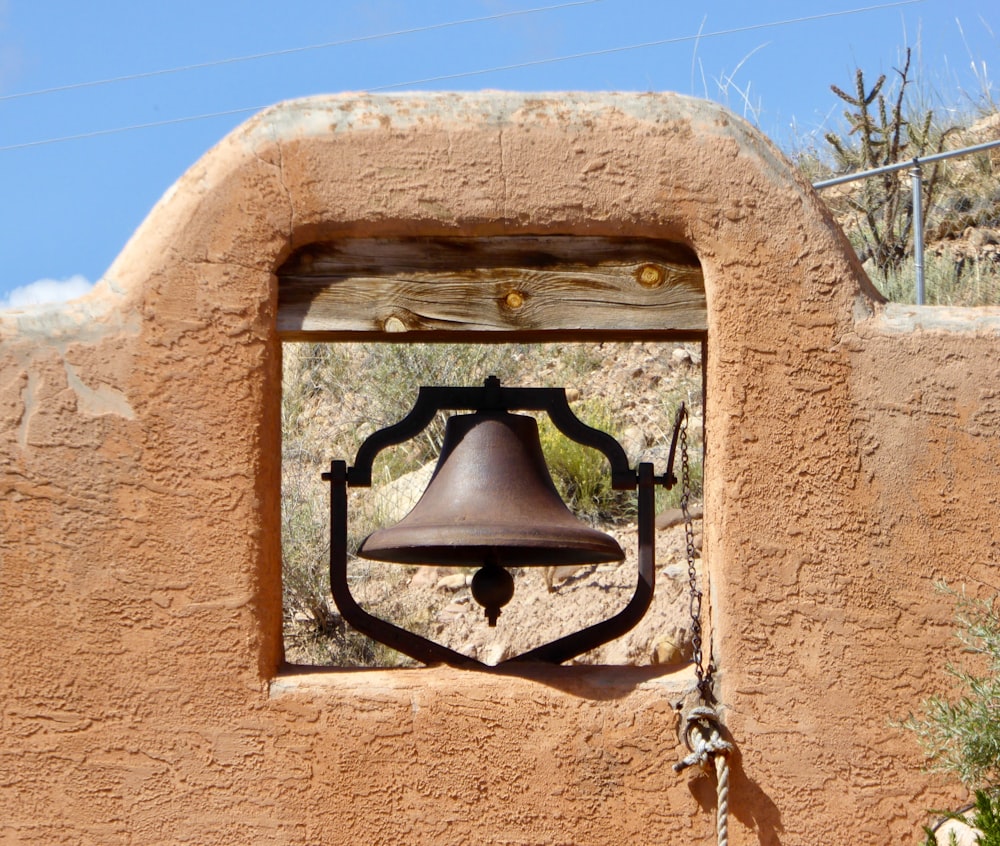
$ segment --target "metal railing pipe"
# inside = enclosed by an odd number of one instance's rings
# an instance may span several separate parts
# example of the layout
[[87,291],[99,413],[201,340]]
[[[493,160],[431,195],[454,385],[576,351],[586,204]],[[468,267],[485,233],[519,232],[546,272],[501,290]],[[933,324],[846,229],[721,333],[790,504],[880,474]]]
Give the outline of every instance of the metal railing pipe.
[[915,157],[911,160],[845,175],[813,183],[813,188],[817,190],[899,170],[910,169],[913,213],[913,245],[915,276],[915,300],[917,305],[923,305],[925,297],[924,245],[922,194],[922,165],[1000,147],[1000,139],[952,151],[948,151],[921,157]]
[[873,176],[905,169],[918,165],[930,163],[946,159],[979,152],[1000,146],[1000,139],[995,141],[987,142],[958,150],[943,152],[883,166],[878,168],[853,173],[813,183],[813,188],[817,190]]
[[912,220],[914,245],[913,247],[915,275],[915,299],[917,305],[923,305],[925,290],[924,267],[924,248],[922,202],[922,171],[918,159],[914,159],[911,171],[911,183],[913,216]]

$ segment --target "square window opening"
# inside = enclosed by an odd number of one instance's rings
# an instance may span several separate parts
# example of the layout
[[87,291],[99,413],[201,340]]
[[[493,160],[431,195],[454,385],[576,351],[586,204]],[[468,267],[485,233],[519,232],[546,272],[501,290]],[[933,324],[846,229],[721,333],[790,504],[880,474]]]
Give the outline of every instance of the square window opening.
[[[329,487],[320,476],[335,458],[352,464],[359,445],[371,432],[400,420],[411,408],[421,385],[473,386],[496,374],[505,386],[565,387],[572,410],[586,423],[611,434],[625,447],[631,465],[651,461],[657,474],[665,471],[676,407],[683,401],[688,410],[687,442],[690,467],[691,513],[701,516],[703,459],[703,342],[661,340],[499,344],[444,343],[283,343],[282,411],[282,582],[284,651],[288,664],[335,667],[415,667],[413,660],[352,629],[342,619],[329,590]],[[399,565],[366,560],[355,555],[359,543],[373,530],[398,522],[419,499],[436,465],[448,412],[441,412],[418,437],[384,451],[375,462],[372,487],[348,489],[348,578],[353,594],[366,611],[490,665],[616,613],[628,600],[635,583],[635,492],[611,491],[608,465],[601,453],[565,438],[542,413],[537,416],[545,460],[562,498],[578,517],[615,538],[627,554],[623,563],[580,566],[514,568],[515,596],[492,629],[470,594],[471,568]],[[681,665],[691,657],[685,527],[679,509],[681,482],[669,490],[657,489],[656,586],[653,603],[638,626],[619,639],[574,659],[573,663],[624,665]],[[695,519],[695,541],[700,551],[701,522]],[[682,475],[679,454],[674,473]]]

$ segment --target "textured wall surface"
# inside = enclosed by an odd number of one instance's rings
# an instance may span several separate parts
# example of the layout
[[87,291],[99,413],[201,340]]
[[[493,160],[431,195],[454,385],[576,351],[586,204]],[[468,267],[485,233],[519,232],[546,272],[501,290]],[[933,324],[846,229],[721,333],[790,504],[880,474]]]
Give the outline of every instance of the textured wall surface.
[[1000,496],[1000,313],[883,306],[824,207],[768,142],[719,107],[672,95],[469,95],[320,98],[283,104],[257,116],[209,151],[163,198],[91,295],[73,304],[0,317],[0,842],[43,844],[429,843],[597,844],[711,841],[711,784],[705,777],[670,770],[686,751],[677,739],[675,710],[691,678],[623,668],[529,668],[519,674],[446,670],[291,672],[281,664],[279,512],[280,343],[275,331],[276,269],[297,246],[340,236],[579,234],[666,239],[691,245],[703,265],[709,313],[705,554],[713,645],[726,724],[740,750],[733,762],[731,843],[836,843],[848,830],[859,843],[910,842],[927,809],[954,801],[952,788],[922,772],[915,743],[887,725],[944,683],[942,651],[950,645],[951,609],[932,595],[933,579],[991,578],[1000,553],[993,528]]

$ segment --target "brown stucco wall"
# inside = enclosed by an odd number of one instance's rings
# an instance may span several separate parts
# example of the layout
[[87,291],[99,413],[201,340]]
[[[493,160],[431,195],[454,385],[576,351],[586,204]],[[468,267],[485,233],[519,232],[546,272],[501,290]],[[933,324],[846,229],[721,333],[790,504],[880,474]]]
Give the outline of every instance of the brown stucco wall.
[[922,772],[915,743],[887,724],[940,685],[952,613],[930,590],[933,578],[990,580],[997,558],[1000,313],[885,307],[820,202],[768,142],[718,106],[670,95],[493,95],[345,96],[284,103],[254,118],[211,150],[165,195],[92,295],[74,304],[0,316],[0,840],[12,843],[396,843],[619,844],[710,840],[709,782],[670,769],[683,755],[674,712],[691,676],[623,668],[532,668],[518,675],[440,669],[292,674],[281,670],[279,512],[280,345],[274,329],[277,266],[297,246],[335,236],[553,233],[665,238],[690,244],[703,264],[709,307],[705,560],[720,697],[734,742],[731,843],[907,842],[928,808],[949,804],[954,789]]

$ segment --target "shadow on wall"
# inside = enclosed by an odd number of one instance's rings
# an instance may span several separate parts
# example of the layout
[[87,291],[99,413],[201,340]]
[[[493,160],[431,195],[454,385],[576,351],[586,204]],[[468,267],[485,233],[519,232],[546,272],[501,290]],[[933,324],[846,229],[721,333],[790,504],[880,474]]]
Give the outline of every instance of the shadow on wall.
[[[784,831],[778,807],[756,782],[745,773],[739,747],[734,745],[734,752],[729,756],[730,778],[729,785],[730,795],[734,800],[729,812],[748,828],[755,832],[760,846],[781,846],[780,836]],[[689,790],[704,812],[714,817],[717,812],[717,799],[715,777],[702,772],[688,782]]]

